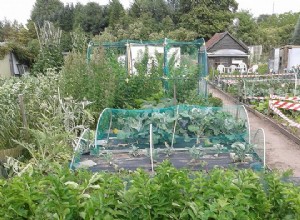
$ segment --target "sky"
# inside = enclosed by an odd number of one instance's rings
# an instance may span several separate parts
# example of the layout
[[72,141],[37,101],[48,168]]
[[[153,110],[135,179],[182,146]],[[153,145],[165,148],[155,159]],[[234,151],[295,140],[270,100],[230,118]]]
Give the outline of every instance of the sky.
[[[236,0],[239,4],[239,10],[243,9],[244,10],[248,10],[256,17],[262,14],[282,13],[291,11],[294,12],[300,12],[300,0]],[[0,20],[4,20],[5,18],[10,21],[16,20],[20,23],[26,24],[28,19],[30,18],[30,14],[34,4],[36,0],[0,0]],[[96,2],[102,5],[108,4],[109,0],[61,0],[61,2],[66,3],[72,3],[76,4],[78,2],[85,4],[89,2]],[[128,8],[130,4],[133,0],[119,0],[123,5]]]

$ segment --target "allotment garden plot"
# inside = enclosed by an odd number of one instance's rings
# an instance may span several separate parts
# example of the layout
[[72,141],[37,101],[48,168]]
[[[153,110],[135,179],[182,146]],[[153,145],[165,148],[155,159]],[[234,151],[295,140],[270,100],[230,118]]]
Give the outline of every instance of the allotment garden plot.
[[234,96],[243,102],[249,105],[260,112],[271,116],[277,120],[280,123],[290,129],[292,133],[299,135],[300,121],[300,104],[299,77],[297,73],[288,73],[284,74],[271,74],[251,76],[244,76],[240,75],[236,76],[233,75],[229,76],[219,76],[217,80],[214,81],[220,88]]
[[[88,161],[92,162],[92,171],[107,170],[112,171],[120,169],[124,169],[133,170],[137,168],[143,168],[150,171],[155,169],[158,164],[164,160],[170,160],[174,166],[179,168],[184,167],[194,170],[202,169],[207,170],[216,166],[225,167],[247,168],[251,167],[262,168],[264,164],[263,154],[259,153],[259,149],[263,149],[263,143],[258,140],[262,136],[256,135],[251,144],[250,137],[250,132],[247,114],[243,106],[221,107],[205,107],[185,105],[180,105],[172,107],[158,109],[138,110],[106,109],[100,115],[94,140],[87,149],[79,148],[77,151],[83,153],[74,158],[74,167],[80,166]],[[80,142],[86,142],[85,137]]]

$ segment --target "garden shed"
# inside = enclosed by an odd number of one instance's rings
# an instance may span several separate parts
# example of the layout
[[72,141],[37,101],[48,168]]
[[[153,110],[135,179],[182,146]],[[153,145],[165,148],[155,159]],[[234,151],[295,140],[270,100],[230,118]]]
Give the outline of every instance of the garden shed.
[[208,62],[209,68],[213,68],[216,69],[218,65],[224,65],[225,67],[229,67],[232,65],[237,65],[241,63],[243,63],[248,64],[249,54],[249,50],[247,46],[242,42],[234,37],[228,32],[224,32],[222,33],[217,33],[210,39],[206,42],[206,47],[208,58]]
[[300,46],[298,45],[288,45],[281,47],[279,50],[279,67],[278,67],[280,72],[289,71],[294,68],[297,68],[300,64],[300,58],[299,60],[300,52]]
[[23,63],[19,62],[15,54],[11,51],[7,49],[8,47],[4,46],[7,44],[4,42],[0,42],[0,77],[20,76],[26,72],[27,68],[27,66],[22,64]]

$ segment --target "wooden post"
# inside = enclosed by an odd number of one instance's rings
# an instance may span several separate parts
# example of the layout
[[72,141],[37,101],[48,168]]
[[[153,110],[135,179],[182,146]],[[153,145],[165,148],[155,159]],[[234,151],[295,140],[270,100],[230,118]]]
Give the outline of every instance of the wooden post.
[[28,126],[25,110],[23,96],[23,94],[19,94],[18,97],[19,104],[21,116],[22,116],[23,126],[24,128],[28,128]]
[[154,172],[154,168],[153,153],[153,128],[151,123],[150,125],[150,141],[149,139],[150,143],[150,155],[151,167],[151,171]]

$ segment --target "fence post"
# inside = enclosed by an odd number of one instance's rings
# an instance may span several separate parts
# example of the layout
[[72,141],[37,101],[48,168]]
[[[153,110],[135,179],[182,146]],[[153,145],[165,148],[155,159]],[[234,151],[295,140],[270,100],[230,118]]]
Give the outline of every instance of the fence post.
[[25,109],[24,105],[23,94],[19,94],[18,97],[19,104],[21,116],[22,116],[23,127],[26,128],[28,128],[28,124],[27,121]]

